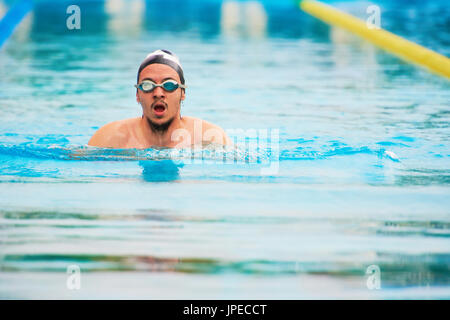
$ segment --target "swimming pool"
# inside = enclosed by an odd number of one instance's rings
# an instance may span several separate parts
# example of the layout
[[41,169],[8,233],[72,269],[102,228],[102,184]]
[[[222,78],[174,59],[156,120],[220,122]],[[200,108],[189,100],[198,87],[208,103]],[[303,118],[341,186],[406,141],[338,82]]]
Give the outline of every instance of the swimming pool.
[[[450,299],[449,277],[450,255],[450,188],[449,118],[450,82],[404,62],[364,42],[302,13],[292,2],[148,1],[69,1],[81,7],[81,30],[67,30],[66,23],[68,2],[38,2],[0,50],[0,271],[0,298],[12,298],[263,299],[344,298],[383,299],[424,298]],[[253,152],[245,149],[235,160],[224,163],[213,157],[174,157],[166,150],[101,150],[85,147],[93,132],[107,122],[141,115],[133,86],[138,66],[147,53],[162,47],[177,53],[183,65],[188,88],[182,114],[203,118],[235,133],[237,129],[256,134],[248,139],[271,147],[257,154],[265,161],[247,161]],[[450,11],[444,2],[379,1],[383,27],[445,55],[450,56]],[[78,265],[81,271],[81,289],[67,289],[67,266]],[[363,18],[367,2],[331,2],[335,6]],[[370,265],[379,267],[381,290],[368,285]],[[1,1],[3,14],[12,6],[11,1]],[[275,164],[275,170],[264,175],[262,171]]]

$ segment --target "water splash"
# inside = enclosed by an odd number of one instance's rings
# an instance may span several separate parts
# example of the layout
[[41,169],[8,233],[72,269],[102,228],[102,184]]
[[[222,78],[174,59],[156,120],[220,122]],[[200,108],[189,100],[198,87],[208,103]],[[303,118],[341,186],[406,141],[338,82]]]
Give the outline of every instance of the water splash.
[[380,148],[371,148],[366,146],[358,147],[343,146],[339,147],[322,147],[317,150],[309,148],[298,147],[294,149],[282,149],[278,159],[274,158],[278,155],[270,148],[259,148],[256,150],[247,150],[238,146],[224,146],[213,144],[206,145],[199,148],[186,148],[182,149],[168,148],[128,149],[116,149],[102,148],[87,146],[70,146],[66,147],[54,144],[43,146],[39,144],[28,142],[16,145],[0,144],[0,156],[4,156],[53,160],[76,161],[126,161],[165,160],[184,161],[188,160],[217,161],[221,162],[262,163],[272,160],[317,160],[328,159],[341,156],[349,156],[357,154],[365,154],[377,156],[379,158],[388,159],[396,162],[400,162],[399,158],[394,152]]

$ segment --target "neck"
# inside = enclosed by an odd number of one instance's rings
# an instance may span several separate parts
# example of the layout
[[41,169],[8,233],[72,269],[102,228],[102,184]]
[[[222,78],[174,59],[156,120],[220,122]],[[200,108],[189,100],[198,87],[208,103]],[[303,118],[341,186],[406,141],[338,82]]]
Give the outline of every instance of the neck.
[[183,123],[179,114],[177,114],[170,122],[165,125],[160,126],[155,125],[148,120],[146,116],[143,115],[141,119],[141,127],[142,125],[144,135],[150,146],[165,147],[170,147],[176,144],[176,141],[172,141],[172,134],[175,130],[183,127]]

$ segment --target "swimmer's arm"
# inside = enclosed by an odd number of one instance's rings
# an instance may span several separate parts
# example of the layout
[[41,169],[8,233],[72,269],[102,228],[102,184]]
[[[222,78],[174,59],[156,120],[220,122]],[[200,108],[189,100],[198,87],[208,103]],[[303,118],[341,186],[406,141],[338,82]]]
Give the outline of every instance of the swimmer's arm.
[[125,148],[128,139],[126,135],[123,131],[123,126],[117,121],[104,125],[104,126],[97,130],[91,138],[88,143],[89,146],[92,146],[104,148]]

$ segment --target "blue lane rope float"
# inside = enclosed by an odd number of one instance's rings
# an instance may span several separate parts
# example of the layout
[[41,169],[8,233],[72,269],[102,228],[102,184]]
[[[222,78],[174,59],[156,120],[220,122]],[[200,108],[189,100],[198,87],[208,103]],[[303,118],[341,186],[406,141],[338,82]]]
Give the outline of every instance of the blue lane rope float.
[[32,0],[22,0],[12,6],[2,19],[0,21],[0,48],[12,34],[14,30],[31,10],[32,10],[33,6]]
[[415,64],[425,68],[434,73],[450,79],[450,59],[445,56],[403,38],[385,30],[381,29],[369,29],[365,22],[349,14],[343,12],[321,2],[312,0],[303,0],[298,4],[302,10],[326,23],[340,27],[349,31],[369,41],[383,49],[399,57],[404,60]]

